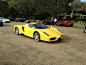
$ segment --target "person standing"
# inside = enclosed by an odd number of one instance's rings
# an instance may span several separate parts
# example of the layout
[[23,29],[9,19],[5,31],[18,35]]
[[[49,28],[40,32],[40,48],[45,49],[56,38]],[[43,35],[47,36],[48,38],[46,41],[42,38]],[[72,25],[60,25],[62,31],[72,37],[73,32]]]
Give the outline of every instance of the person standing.
[[51,20],[51,25],[55,24],[54,23],[54,17],[52,17]]
[[55,17],[54,21],[54,25],[56,25],[57,19]]
[[78,18],[78,23],[80,23],[80,18]]

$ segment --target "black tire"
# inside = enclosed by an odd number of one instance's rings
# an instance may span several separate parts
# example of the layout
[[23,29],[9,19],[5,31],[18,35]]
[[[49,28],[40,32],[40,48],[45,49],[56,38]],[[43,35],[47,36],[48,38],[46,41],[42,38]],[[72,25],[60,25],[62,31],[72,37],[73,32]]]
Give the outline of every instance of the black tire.
[[34,36],[35,41],[38,41],[36,42],[40,41],[40,35],[37,31],[36,33],[35,31]]
[[18,36],[19,35],[19,31],[17,27],[15,28],[15,32]]
[[84,30],[83,31],[85,34],[86,32],[85,30]]
[[3,26],[3,25],[4,24],[0,25]]
[[60,26],[63,26],[63,24],[60,24]]
[[74,24],[70,24],[70,27],[74,26],[72,25]]
[[2,20],[1,21],[4,23]]

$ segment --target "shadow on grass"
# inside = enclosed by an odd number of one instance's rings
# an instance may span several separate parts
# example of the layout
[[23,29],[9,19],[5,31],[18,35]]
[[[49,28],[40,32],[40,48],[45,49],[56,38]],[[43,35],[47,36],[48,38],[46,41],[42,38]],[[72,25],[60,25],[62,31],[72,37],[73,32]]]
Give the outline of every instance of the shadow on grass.
[[72,26],[62,25],[59,27],[74,27]]

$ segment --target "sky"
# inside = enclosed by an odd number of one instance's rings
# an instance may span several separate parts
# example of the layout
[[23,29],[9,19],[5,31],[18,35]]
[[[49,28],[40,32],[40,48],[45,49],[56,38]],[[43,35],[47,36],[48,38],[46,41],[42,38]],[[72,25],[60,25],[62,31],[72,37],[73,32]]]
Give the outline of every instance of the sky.
[[86,0],[81,0],[81,2],[86,2]]

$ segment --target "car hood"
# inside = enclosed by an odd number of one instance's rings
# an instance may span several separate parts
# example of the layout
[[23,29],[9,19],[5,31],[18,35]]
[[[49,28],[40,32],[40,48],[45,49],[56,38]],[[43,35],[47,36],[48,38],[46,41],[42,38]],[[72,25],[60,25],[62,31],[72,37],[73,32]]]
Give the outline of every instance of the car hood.
[[64,35],[58,31],[55,31],[50,28],[47,29],[40,29],[41,32],[45,32],[46,33],[51,37],[61,37],[61,35]]

